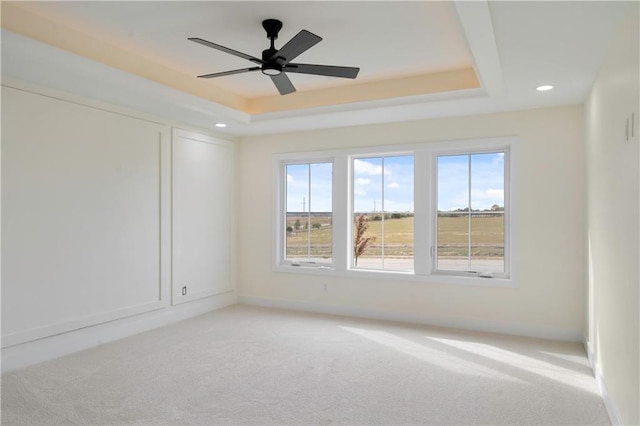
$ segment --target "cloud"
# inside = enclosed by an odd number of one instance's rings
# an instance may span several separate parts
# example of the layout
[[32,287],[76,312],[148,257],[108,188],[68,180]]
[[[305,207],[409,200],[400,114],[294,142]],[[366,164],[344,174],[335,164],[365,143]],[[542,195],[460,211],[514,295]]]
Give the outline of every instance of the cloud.
[[378,165],[359,159],[354,159],[354,172],[357,174],[380,175],[382,174],[382,166]]
[[498,198],[503,199],[504,197],[504,190],[502,189],[488,189],[486,192],[487,197],[490,198]]
[[368,185],[371,181],[370,179],[366,178],[358,178],[355,180],[355,184],[358,185]]
[[399,183],[395,182],[393,182],[389,184],[388,183],[387,188],[389,188],[393,189],[398,188],[400,187]]
[[472,191],[472,199],[479,200],[502,200],[504,197],[504,189],[497,189],[489,188],[482,190],[476,190]]
[[287,174],[287,182],[289,183],[293,181],[293,176],[291,174]]

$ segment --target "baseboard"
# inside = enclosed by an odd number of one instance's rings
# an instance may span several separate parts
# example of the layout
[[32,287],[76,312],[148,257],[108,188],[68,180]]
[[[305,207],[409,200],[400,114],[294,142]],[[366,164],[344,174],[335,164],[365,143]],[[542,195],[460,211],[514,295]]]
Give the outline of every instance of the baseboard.
[[94,326],[103,323],[162,309],[168,305],[166,301],[154,301],[151,302],[86,316],[44,326],[26,330],[1,336],[2,349],[6,349],[12,346],[25,343],[79,329]]
[[588,360],[592,369],[599,390],[612,425],[616,426],[624,424],[620,417],[613,401],[609,393],[598,362],[594,355],[592,346],[585,340],[584,345]]
[[583,335],[581,331],[510,323],[492,320],[482,320],[470,318],[449,317],[432,315],[378,310],[373,309],[296,300],[272,298],[259,296],[238,295],[238,303],[242,304],[286,309],[337,315],[342,315],[370,319],[392,321],[470,330],[563,341],[579,342],[583,341]]
[[1,369],[3,373],[15,370],[90,348],[149,330],[174,323],[237,303],[237,296],[235,291],[224,293],[190,302],[100,324],[36,340],[2,349],[1,354]]

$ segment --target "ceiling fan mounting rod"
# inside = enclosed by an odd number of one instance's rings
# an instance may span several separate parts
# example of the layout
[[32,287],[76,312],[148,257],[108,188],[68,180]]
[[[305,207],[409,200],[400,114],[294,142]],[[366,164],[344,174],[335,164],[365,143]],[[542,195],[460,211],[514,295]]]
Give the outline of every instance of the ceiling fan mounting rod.
[[263,51],[262,54],[262,59],[265,63],[262,68],[262,73],[269,75],[278,75],[282,71],[282,67],[275,63],[272,59],[277,50],[275,47],[274,41],[278,38],[278,34],[284,24],[281,21],[276,19],[267,19],[262,22],[262,25],[265,30],[270,41],[270,48]]

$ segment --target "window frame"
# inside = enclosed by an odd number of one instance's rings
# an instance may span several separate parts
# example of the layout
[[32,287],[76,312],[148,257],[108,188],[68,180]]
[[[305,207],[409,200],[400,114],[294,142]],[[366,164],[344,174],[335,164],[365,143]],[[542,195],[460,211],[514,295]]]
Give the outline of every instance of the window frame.
[[[332,268],[334,261],[333,249],[332,254],[331,262],[327,262],[319,263],[307,261],[295,261],[287,259],[286,253],[287,245],[286,241],[287,211],[287,166],[292,165],[332,164],[332,221],[334,214],[334,197],[333,190],[335,187],[335,181],[333,174],[335,166],[333,158],[329,157],[308,157],[303,159],[281,161],[278,166],[279,174],[278,180],[279,192],[277,199],[279,202],[276,208],[276,220],[279,224],[276,228],[278,233],[276,246],[278,247],[279,255],[278,262],[282,265],[293,267],[309,267]],[[332,228],[332,246],[335,246],[334,242],[335,234]],[[311,181],[308,189],[311,190]]]
[[[496,137],[446,141],[441,141],[317,151],[278,153],[272,155],[273,166],[274,214],[272,269],[276,272],[368,279],[412,281],[443,284],[517,288],[515,254],[517,236],[514,232],[517,217],[514,188],[517,188],[517,169],[512,166],[517,161],[518,137],[514,136]],[[505,275],[485,278],[459,271],[434,271],[435,261],[431,247],[435,241],[437,213],[437,171],[436,162],[439,155],[472,154],[505,151]],[[376,270],[353,268],[353,162],[355,158],[414,155],[414,271]],[[333,164],[332,195],[333,245],[332,264],[295,264],[284,262],[285,256],[284,228],[286,221],[286,207],[283,203],[286,189],[286,164],[314,163],[315,162],[329,162]]]
[[[349,167],[349,184],[350,188],[349,211],[350,222],[349,237],[349,246],[354,248],[354,217],[355,213],[354,208],[355,183],[354,174],[354,166],[355,160],[377,158],[381,158],[383,171],[382,180],[382,197],[381,201],[384,205],[385,192],[384,187],[385,178],[384,177],[384,159],[388,158],[409,156],[414,157],[414,174],[413,178],[414,198],[415,199],[416,186],[415,175],[415,151],[407,150],[394,150],[381,153],[352,154],[348,155]],[[348,264],[350,270],[380,272],[391,272],[408,273],[413,274],[415,270],[415,251],[414,254],[414,267],[410,270],[396,270],[384,268],[384,246],[382,249],[382,262],[383,268],[379,269],[370,269],[359,267],[354,265],[354,254],[352,248]],[[414,247],[415,245],[415,227],[414,225]],[[384,234],[384,217],[383,219],[383,236]],[[383,216],[385,214],[383,206]],[[384,245],[384,237],[382,242]]]
[[438,241],[437,237],[438,205],[438,174],[437,161],[439,156],[464,155],[469,155],[504,152],[504,207],[503,213],[504,221],[504,271],[501,273],[492,273],[492,278],[496,278],[509,279],[511,267],[511,228],[510,224],[511,220],[511,144],[507,145],[503,145],[499,144],[473,149],[465,144],[454,149],[439,148],[431,151],[431,159],[430,157],[431,171],[432,200],[431,207],[431,240],[430,257],[431,263],[430,268],[432,275],[481,277],[479,276],[484,271],[460,271],[441,269],[437,269],[437,253]]

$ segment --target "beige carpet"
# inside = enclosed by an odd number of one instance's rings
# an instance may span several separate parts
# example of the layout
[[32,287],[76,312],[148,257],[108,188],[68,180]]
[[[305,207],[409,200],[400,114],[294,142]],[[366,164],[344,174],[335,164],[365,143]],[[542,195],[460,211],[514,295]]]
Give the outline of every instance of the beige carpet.
[[168,425],[177,424],[489,424],[609,424],[608,419],[581,345],[412,326],[236,305],[196,318],[2,376],[2,425],[76,424],[81,425],[106,424]]

